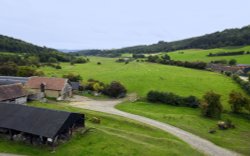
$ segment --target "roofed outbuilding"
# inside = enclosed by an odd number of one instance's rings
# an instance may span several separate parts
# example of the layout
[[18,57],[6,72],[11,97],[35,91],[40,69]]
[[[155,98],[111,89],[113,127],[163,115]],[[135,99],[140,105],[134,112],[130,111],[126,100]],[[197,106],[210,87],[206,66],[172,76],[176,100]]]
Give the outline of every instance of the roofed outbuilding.
[[27,101],[27,93],[22,84],[13,84],[9,85],[1,85],[0,88],[0,102],[10,103],[19,104],[25,104]]
[[7,76],[0,76],[0,85],[6,85],[19,83],[24,84],[28,81],[29,78],[27,77],[21,77]]
[[46,140],[49,138],[53,141],[62,135],[66,135],[70,133],[74,129],[78,127],[84,127],[84,114],[75,113],[62,111],[53,110],[41,108],[27,106],[14,104],[0,104],[0,128],[8,130],[12,132],[11,134],[16,134],[23,133],[42,138]]
[[59,100],[61,100],[71,96],[72,94],[72,88],[69,83],[68,80],[68,79],[61,78],[57,78],[51,77],[53,78],[45,77],[40,77],[34,76],[36,77],[30,77],[25,86],[29,91],[34,93],[35,94],[39,94],[42,92],[44,92],[46,96],[50,97],[54,97],[58,99]]

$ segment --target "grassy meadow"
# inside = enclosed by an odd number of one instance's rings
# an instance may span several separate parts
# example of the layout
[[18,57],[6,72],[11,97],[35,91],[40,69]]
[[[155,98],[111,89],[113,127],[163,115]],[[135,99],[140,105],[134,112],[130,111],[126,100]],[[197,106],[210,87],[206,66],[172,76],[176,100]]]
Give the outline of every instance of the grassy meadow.
[[[214,134],[207,133],[211,128],[215,128],[218,120],[212,120],[201,117],[199,108],[195,109],[183,107],[176,107],[159,104],[155,104],[144,102],[126,103],[118,105],[117,108],[121,110],[151,118],[163,122],[168,123],[207,139],[218,145],[238,152],[243,154],[250,155],[249,143],[248,139],[250,135],[250,128],[249,119],[246,119],[241,116],[237,116],[230,114],[230,107],[228,103],[228,95],[233,90],[241,92],[246,95],[244,91],[230,78],[218,73],[200,70],[191,69],[187,68],[142,62],[133,61],[128,64],[115,62],[116,58],[112,58],[90,57],[90,62],[85,64],[79,64],[71,65],[68,63],[61,63],[62,69],[56,69],[49,67],[42,67],[38,70],[42,70],[47,76],[55,76],[60,77],[65,74],[71,73],[80,74],[83,78],[85,83],[90,78],[96,79],[108,83],[112,81],[119,81],[125,85],[129,93],[136,93],[141,97],[146,97],[147,92],[151,90],[165,91],[172,92],[179,95],[186,96],[193,95],[200,98],[208,91],[213,91],[222,95],[221,98],[224,109],[222,120],[231,119],[237,128],[225,131],[218,131]],[[97,62],[101,62],[101,65],[97,65]]]
[[241,55],[231,56],[220,56],[210,57],[206,56],[210,53],[214,53],[213,54],[221,52],[225,52],[244,51],[250,51],[250,46],[244,46],[242,47],[230,47],[211,49],[206,50],[198,49],[179,50],[178,51],[170,52],[168,53],[171,58],[171,59],[175,60],[186,61],[200,61],[209,62],[215,60],[221,60],[223,59],[228,61],[231,59],[236,59],[237,61],[237,63],[244,64],[250,64],[250,54]]
[[[238,85],[229,78],[223,75],[217,73],[180,67],[163,65],[143,62],[131,62],[128,64],[120,63],[116,63],[114,58],[108,58],[90,57],[90,62],[85,64],[76,64],[72,66],[68,63],[61,63],[62,69],[56,69],[49,67],[42,67],[38,70],[42,70],[47,76],[55,76],[60,77],[65,74],[71,73],[80,74],[83,78],[85,82],[90,78],[96,79],[102,81],[106,83],[113,81],[119,81],[124,84],[130,93],[133,92],[137,93],[140,97],[145,97],[149,90],[153,90],[173,92],[179,95],[185,96],[192,95],[198,96],[200,99],[204,93],[211,90],[222,95],[222,101],[226,110],[229,108],[227,104],[228,98],[228,94],[233,90],[239,91],[243,92]],[[101,62],[101,65],[97,65],[97,62]]]
[[223,113],[221,120],[230,119],[236,127],[235,129],[223,130],[217,130],[215,134],[208,133],[210,129],[216,128],[218,120],[214,120],[202,117],[201,114],[200,109],[196,109],[184,107],[177,107],[168,105],[160,104],[156,104],[145,102],[139,102],[131,103],[127,102],[127,103],[120,104],[116,107],[121,110],[135,114],[141,115],[149,118],[157,120],[162,122],[167,123],[185,130],[197,135],[203,138],[205,138],[218,145],[238,152],[246,155],[250,155],[250,144],[249,140],[250,134],[250,125],[249,118],[247,119],[242,116],[238,115],[234,115],[229,113]]
[[[86,116],[86,127],[91,129],[86,133],[82,134],[79,132],[75,134],[70,140],[58,146],[54,152],[52,152],[50,147],[38,146],[16,142],[12,142],[6,139],[0,139],[0,152],[9,153],[15,153],[27,155],[45,156],[50,155],[57,156],[63,156],[72,155],[76,156],[85,155],[91,156],[92,155],[97,156],[108,155],[113,156],[120,155],[118,156],[137,155],[143,155],[147,156],[156,155],[203,155],[182,141],[175,137],[158,129],[124,118],[112,115],[70,107],[65,103],[51,103],[47,104],[38,102],[29,103],[30,106],[41,107],[53,109],[71,111],[84,113]],[[101,119],[101,124],[94,124],[89,120],[93,117],[97,117]]]

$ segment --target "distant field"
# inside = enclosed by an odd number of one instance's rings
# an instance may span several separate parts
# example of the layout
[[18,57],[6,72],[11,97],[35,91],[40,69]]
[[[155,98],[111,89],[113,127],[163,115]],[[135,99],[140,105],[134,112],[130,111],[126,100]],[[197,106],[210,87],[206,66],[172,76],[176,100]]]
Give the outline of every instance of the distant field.
[[[80,74],[85,81],[92,78],[108,83],[114,80],[122,82],[128,90],[130,92],[136,92],[140,96],[146,96],[147,92],[151,90],[155,90],[173,92],[180,95],[186,96],[190,95],[194,95],[200,97],[206,92],[212,90],[222,95],[222,100],[225,108],[229,108],[227,103],[228,99],[228,94],[233,90],[242,91],[239,86],[235,83],[229,78],[220,74],[212,72],[191,69],[179,67],[162,65],[157,64],[136,62],[132,62],[126,65],[123,63],[116,63],[114,59],[110,58],[106,58],[90,57],[91,62],[86,64],[77,64],[72,66],[68,63],[61,63],[62,69],[58,70],[50,67],[43,67],[38,70],[44,71],[47,76],[56,76],[61,77],[63,74],[72,73]],[[97,65],[97,62],[101,62],[101,65]]]
[[241,55],[235,56],[224,56],[208,57],[207,55],[210,53],[226,52],[243,51],[250,51],[250,46],[246,46],[242,47],[235,47],[221,48],[205,50],[198,49],[180,50],[167,53],[172,57],[170,58],[174,60],[189,61],[202,61],[209,62],[213,60],[220,60],[224,59],[229,61],[231,59],[236,59],[237,61],[237,63],[244,64],[250,64],[250,54]]
[[[0,138],[0,152],[8,152],[27,155],[42,156],[51,156],[49,155],[58,156],[84,156],[82,155],[91,156],[101,156],[105,155],[114,156],[143,155],[143,156],[162,155],[202,155],[202,154],[193,149],[188,145],[182,141],[173,136],[158,129],[130,120],[117,116],[80,109],[73,108],[61,103],[57,104],[50,103],[50,104],[41,103],[37,102],[34,102],[28,105],[40,107],[85,113],[87,117],[86,124],[87,128],[92,128],[88,133],[84,134],[78,134],[73,136],[73,138],[65,143],[57,147],[55,152],[51,152],[51,148],[38,146],[16,142],[10,141],[6,139]],[[94,124],[89,121],[93,116],[97,117],[101,119],[101,124]]]
[[246,155],[250,155],[250,144],[249,140],[250,134],[250,124],[249,120],[239,115],[235,115],[227,113],[223,113],[221,121],[222,120],[230,119],[236,127],[235,129],[225,130],[217,130],[215,134],[208,133],[209,129],[215,128],[218,121],[202,117],[201,114],[200,109],[196,109],[183,107],[178,107],[161,104],[156,104],[144,102],[138,102],[132,103],[126,102],[128,103],[118,104],[117,108],[124,111],[144,116],[163,122],[170,124],[190,132],[195,134],[203,138],[205,138],[218,145],[238,152]]

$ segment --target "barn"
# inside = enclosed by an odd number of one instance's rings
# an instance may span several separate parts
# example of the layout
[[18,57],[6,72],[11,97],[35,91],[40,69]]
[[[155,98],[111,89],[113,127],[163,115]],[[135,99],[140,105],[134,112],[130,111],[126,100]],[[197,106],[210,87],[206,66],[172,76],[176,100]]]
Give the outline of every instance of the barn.
[[14,140],[18,136],[25,140],[29,140],[32,144],[34,141],[39,142],[44,144],[49,143],[54,144],[60,139],[70,137],[73,131],[81,127],[85,127],[84,121],[85,117],[83,114],[61,111],[47,109],[28,106],[23,105],[0,103],[0,132],[9,135],[11,140]]
[[31,99],[39,99],[43,98],[44,95],[48,97],[52,97],[57,99],[58,100],[63,100],[68,97],[71,97],[72,95],[72,88],[70,84],[69,83],[68,79],[61,78],[57,78],[51,77],[53,78],[45,77],[41,77],[33,76],[35,77],[30,77],[25,85],[25,86],[29,92],[29,94],[33,94],[35,96],[31,97],[30,95]]
[[11,84],[9,85],[0,85],[0,102],[10,103],[17,104],[26,104],[27,100],[27,93],[24,89],[22,85],[23,84]]

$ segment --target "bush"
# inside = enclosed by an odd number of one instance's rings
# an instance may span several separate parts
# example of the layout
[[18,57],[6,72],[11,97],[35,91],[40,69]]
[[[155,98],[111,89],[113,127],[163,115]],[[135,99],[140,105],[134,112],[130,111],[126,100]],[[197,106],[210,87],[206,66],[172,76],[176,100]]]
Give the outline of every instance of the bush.
[[217,60],[211,61],[211,63],[218,64],[227,64],[229,62],[227,60],[223,59],[221,60]]
[[231,106],[232,112],[235,113],[239,113],[241,112],[243,107],[247,107],[245,106],[248,105],[248,99],[242,95],[242,94],[238,92],[232,91],[229,95],[229,103]]
[[74,63],[83,64],[89,62],[89,59],[87,58],[81,57],[79,57],[75,59],[70,62],[72,63],[76,64]]
[[70,80],[68,81],[77,82],[78,82],[82,80],[82,77],[78,74],[68,73],[70,74],[63,75],[63,78],[66,78]]
[[18,71],[18,67],[15,63],[9,62],[7,63],[3,63],[5,64],[0,65],[0,75],[9,76],[16,76]]
[[51,56],[48,60],[48,62],[53,63],[57,63],[58,61],[56,58],[52,57]]
[[145,55],[141,54],[133,54],[132,57],[136,59],[141,58],[145,58]]
[[59,65],[55,65],[57,66],[54,68],[58,69],[62,69],[63,68]]
[[232,73],[228,71],[227,70],[224,74],[229,77],[233,74]]
[[99,92],[102,92],[104,90],[105,86],[105,84],[104,83],[97,80],[91,79],[89,79],[85,88],[87,90]]
[[118,98],[125,97],[127,92],[126,88],[119,82],[114,81],[112,82],[110,83],[112,84],[107,85],[104,90],[103,92],[104,94],[109,96],[111,97]]
[[197,108],[199,105],[199,101],[195,96],[183,97],[177,95],[173,93],[166,92],[150,91],[147,95],[147,100],[151,102],[158,102],[170,105],[179,106],[184,106],[188,107]]
[[238,75],[234,74],[232,75],[232,79],[238,83],[241,87],[242,88],[248,93],[249,96],[250,94],[250,81],[247,82],[241,79]]
[[101,65],[102,63],[101,62],[97,62],[97,65]]
[[212,92],[208,92],[203,96],[203,100],[201,104],[202,115],[206,117],[215,118],[220,118],[221,116],[221,114],[223,110],[222,103],[221,105],[220,98],[221,96],[220,95],[215,93],[211,91]]
[[39,72],[38,72],[33,68],[32,67],[24,66],[23,67],[19,67],[18,71],[17,76],[25,77],[36,76],[41,76],[45,74],[41,71]]
[[232,66],[232,65],[236,65],[237,61],[235,59],[231,59],[228,64]]

